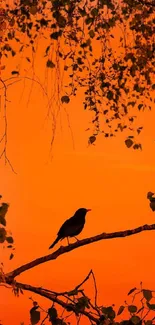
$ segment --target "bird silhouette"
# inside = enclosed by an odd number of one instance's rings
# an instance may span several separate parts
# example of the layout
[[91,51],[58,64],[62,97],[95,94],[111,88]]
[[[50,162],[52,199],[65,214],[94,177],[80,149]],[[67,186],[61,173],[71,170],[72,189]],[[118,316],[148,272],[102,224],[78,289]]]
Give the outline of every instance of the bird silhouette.
[[155,197],[152,196],[155,194],[155,193],[151,192],[148,192],[147,195],[148,200],[149,198],[150,204],[150,208],[153,210],[151,211],[155,211]]
[[74,237],[80,234],[84,227],[85,223],[85,217],[87,212],[90,211],[91,211],[91,209],[81,208],[77,210],[73,216],[65,221],[61,227],[57,235],[57,237],[50,247],[49,248],[49,249],[53,248],[58,241],[63,239],[67,237],[68,240],[68,237]]

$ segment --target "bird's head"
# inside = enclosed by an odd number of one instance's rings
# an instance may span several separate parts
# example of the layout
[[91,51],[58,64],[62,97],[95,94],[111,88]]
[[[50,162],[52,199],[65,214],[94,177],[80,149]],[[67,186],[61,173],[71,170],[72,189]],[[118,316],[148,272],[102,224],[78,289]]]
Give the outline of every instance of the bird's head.
[[91,211],[91,209],[81,208],[79,208],[75,213],[75,215],[81,216],[85,216],[87,212]]
[[147,199],[151,199],[155,193],[151,192],[148,192],[147,195]]

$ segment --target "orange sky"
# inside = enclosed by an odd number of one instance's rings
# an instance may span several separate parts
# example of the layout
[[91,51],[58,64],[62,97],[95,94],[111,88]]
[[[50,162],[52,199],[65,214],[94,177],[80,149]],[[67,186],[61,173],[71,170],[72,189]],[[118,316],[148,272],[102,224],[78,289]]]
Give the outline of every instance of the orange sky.
[[[47,111],[45,107],[45,103],[39,86],[34,85],[28,108],[26,100],[31,84],[27,84],[22,98],[23,83],[18,83],[9,89],[8,118],[8,155],[18,175],[13,174],[9,167],[0,162],[1,193],[4,200],[10,203],[10,208],[7,215],[8,225],[14,236],[16,249],[15,256],[12,261],[8,261],[8,250],[1,250],[1,258],[4,262],[6,272],[11,270],[20,265],[38,257],[49,253],[48,248],[64,220],[72,215],[76,209],[82,206],[93,209],[87,216],[87,221],[84,229],[78,238],[83,238],[95,235],[102,232],[109,232],[133,228],[148,223],[154,223],[155,215],[150,209],[146,195],[147,191],[155,191],[155,158],[154,154],[155,144],[155,132],[154,128],[155,112],[145,112],[140,115],[141,122],[145,128],[140,139],[143,143],[143,151],[133,151],[126,148],[124,144],[122,135],[118,135],[116,139],[109,139],[99,138],[95,146],[87,147],[87,134],[85,130],[89,125],[89,113],[83,111],[82,100],[79,96],[67,106],[70,118],[70,122],[74,137],[75,148],[73,148],[71,136],[64,111],[57,120],[57,131],[53,149],[53,160],[50,159],[51,120],[45,120]],[[142,233],[128,238],[102,241],[80,248],[62,256],[55,261],[46,263],[22,274],[17,279],[26,283],[59,291],[70,290],[82,280],[92,267],[96,277],[99,296],[99,304],[107,305],[114,303],[118,306],[124,302],[127,292],[142,281],[146,288],[155,289],[154,278],[155,261],[152,255],[154,251],[154,231]],[[27,298],[33,296],[43,308],[47,308],[51,303],[28,292],[19,298],[15,298],[10,290],[1,287],[0,310],[0,319],[4,325],[10,325],[10,321],[17,325],[24,321],[25,325],[29,325],[29,311],[32,302]],[[91,293],[91,282],[88,288],[88,293]]]

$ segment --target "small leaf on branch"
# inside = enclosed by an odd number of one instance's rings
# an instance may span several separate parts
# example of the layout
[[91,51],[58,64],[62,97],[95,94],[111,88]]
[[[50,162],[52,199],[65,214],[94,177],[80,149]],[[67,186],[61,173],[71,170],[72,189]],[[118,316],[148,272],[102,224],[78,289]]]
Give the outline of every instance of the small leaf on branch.
[[66,310],[70,312],[71,311],[73,311],[74,305],[75,304],[69,303],[66,308]]
[[61,102],[64,103],[69,103],[70,101],[70,100],[69,96],[66,95],[61,97]]
[[133,145],[133,141],[132,140],[128,138],[128,139],[125,140],[125,145],[126,143],[127,148],[129,148]]
[[14,256],[13,252],[12,254],[11,252],[9,259],[11,260]]
[[113,306],[108,306],[110,307],[102,307],[102,312],[106,315],[107,315],[109,319],[113,320],[115,317],[115,312],[112,307]]
[[117,311],[117,315],[120,315],[124,310],[125,308],[122,304],[119,308],[118,313]]
[[30,13],[33,15],[35,15],[37,12],[38,11],[37,6],[31,6],[29,9]]
[[8,236],[7,238],[6,236],[6,241],[11,244],[15,241],[13,240],[12,236]]
[[53,60],[48,60],[46,64],[47,67],[50,68],[54,68],[55,66],[55,64],[51,61]]
[[134,325],[141,324],[142,322],[140,318],[141,317],[136,316],[132,316],[130,320]]
[[135,287],[131,289],[128,293],[129,296],[131,294],[136,290],[138,289]]
[[19,75],[19,71],[16,71],[14,70],[10,73],[13,75]]
[[89,139],[88,143],[89,141],[89,144],[93,144],[96,140],[96,136],[90,136]]
[[58,316],[56,308],[52,307],[48,309],[48,310],[49,319],[53,324],[54,320],[55,322]]
[[129,305],[128,307],[128,311],[131,313],[135,313],[137,311],[137,307],[134,305]]
[[33,325],[37,324],[40,320],[40,311],[35,310],[40,307],[38,306],[34,306],[36,307],[32,307],[30,311],[31,325]]
[[143,289],[142,292],[143,290],[143,295],[145,299],[149,302],[152,298],[152,291],[150,290]]
[[147,305],[150,310],[155,310],[155,304],[151,304],[148,302],[146,302]]
[[6,226],[6,222],[5,218],[1,215],[0,216],[0,224],[3,224],[1,225]]
[[3,243],[5,241],[6,237],[6,232],[5,228],[1,227],[0,228],[0,243]]
[[152,323],[153,325],[152,320],[147,320],[146,322],[145,320],[145,325],[152,325]]
[[58,38],[62,35],[62,31],[60,29],[59,32],[53,32],[50,36],[51,39],[58,40]]

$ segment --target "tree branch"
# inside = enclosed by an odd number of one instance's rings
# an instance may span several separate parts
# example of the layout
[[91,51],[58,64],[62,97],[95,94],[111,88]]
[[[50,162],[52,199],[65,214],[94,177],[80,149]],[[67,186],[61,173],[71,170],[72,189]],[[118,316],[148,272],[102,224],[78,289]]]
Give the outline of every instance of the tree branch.
[[[16,287],[21,289],[24,290],[30,291],[37,294],[42,296],[56,303],[61,306],[65,309],[67,310],[68,309],[72,310],[76,315],[77,313],[76,307],[72,304],[65,303],[64,301],[58,298],[57,298],[56,294],[49,292],[45,289],[37,287],[31,286],[31,285],[18,282],[16,282],[15,285]],[[96,323],[98,323],[98,319],[88,312],[83,310],[84,311],[80,311],[80,315],[81,314],[85,316]]]
[[128,230],[115,232],[111,233],[102,233],[93,237],[87,238],[79,241],[68,246],[62,246],[57,250],[54,252],[50,254],[36,259],[28,263],[23,265],[12,271],[4,275],[7,281],[5,281],[9,284],[12,283],[13,279],[17,276],[26,271],[38,265],[57,258],[61,255],[71,251],[82,246],[88,245],[101,240],[118,238],[122,238],[137,234],[143,231],[146,231],[155,230],[155,224],[149,225],[146,224],[137,228],[132,229]]

